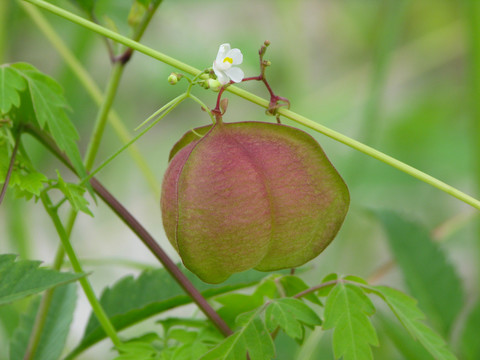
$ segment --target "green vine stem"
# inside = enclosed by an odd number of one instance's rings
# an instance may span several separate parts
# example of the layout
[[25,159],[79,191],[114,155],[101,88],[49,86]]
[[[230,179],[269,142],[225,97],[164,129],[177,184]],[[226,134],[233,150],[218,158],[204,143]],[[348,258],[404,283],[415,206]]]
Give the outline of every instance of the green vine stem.
[[[371,147],[322,125],[288,109],[280,108],[278,113],[294,121],[323,134],[356,150],[385,163],[438,189],[480,210],[480,201],[469,195],[417,169]],[[121,35],[73,14],[58,7],[41,0],[25,0],[55,14],[113,40],[119,42],[140,52],[174,67],[186,73],[194,75],[198,75],[201,71],[172,57],[171,57],[132,40]],[[269,101],[235,86],[229,86],[226,90],[232,93],[267,109],[269,105]]]
[[[87,71],[61,39],[39,10],[35,7],[22,1],[18,1],[22,7],[60,55],[75,75],[95,103],[99,106],[104,102],[104,97],[98,86]],[[159,194],[160,190],[157,179],[147,163],[136,146],[129,147],[130,154],[143,174],[147,182],[155,194]],[[128,143],[132,137],[116,111],[111,109],[108,120],[114,131],[123,143]]]
[[[84,273],[74,250],[69,240],[69,237],[55,209],[53,204],[48,196],[44,191],[40,197],[47,212],[53,222],[62,244],[75,272],[80,273]],[[121,342],[114,327],[97,299],[95,294],[87,278],[83,276],[79,281],[86,296],[95,314],[107,336],[109,336],[115,346],[121,345]]]
[[89,171],[92,169],[101,141],[110,110],[112,106],[124,68],[124,64],[121,62],[115,62],[110,77],[105,94],[105,98],[100,108],[91,137],[84,160],[85,168]]
[[[232,334],[232,331],[201,294],[168,256],[148,232],[136,219],[113,195],[108,192],[99,181],[93,178],[89,181],[97,194],[141,240],[144,244],[163,265],[165,268],[192,299],[203,313],[207,316],[222,334],[226,336]],[[25,130],[40,142],[71,170],[75,174],[75,170],[64,153],[60,151],[51,138],[34,127],[26,125]]]

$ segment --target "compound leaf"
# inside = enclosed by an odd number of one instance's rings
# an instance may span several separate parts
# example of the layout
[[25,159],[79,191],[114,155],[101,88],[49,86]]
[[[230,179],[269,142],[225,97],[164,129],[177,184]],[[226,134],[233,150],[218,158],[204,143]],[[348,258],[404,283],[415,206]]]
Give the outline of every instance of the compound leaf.
[[330,292],[326,301],[324,316],[324,329],[334,329],[333,334],[333,345],[335,357],[339,358],[343,356],[343,360],[368,360],[373,359],[371,345],[378,346],[378,339],[374,328],[370,321],[369,317],[375,312],[375,307],[359,286],[339,282]]
[[25,80],[30,98],[31,104],[34,110],[34,116],[40,128],[48,128],[52,136],[60,149],[64,151],[81,177],[87,176],[76,142],[78,139],[78,134],[74,126],[69,119],[65,111],[66,103],[61,86],[54,80],[48,76],[40,72],[30,64],[24,63],[16,63],[9,66],[14,71]]

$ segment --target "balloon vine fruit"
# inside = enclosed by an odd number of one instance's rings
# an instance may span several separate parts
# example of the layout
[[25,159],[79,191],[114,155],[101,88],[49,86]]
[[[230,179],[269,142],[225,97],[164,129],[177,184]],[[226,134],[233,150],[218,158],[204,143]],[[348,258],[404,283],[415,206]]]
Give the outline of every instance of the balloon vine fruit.
[[280,124],[257,122],[224,123],[220,120],[214,125],[200,127],[186,133],[173,148],[170,154],[170,163],[165,175],[162,187],[161,205],[163,222],[168,239],[178,252],[185,266],[207,283],[219,283],[225,280],[232,274],[252,268],[262,271],[269,271],[300,266],[319,255],[335,237],[345,217],[349,203],[349,194],[345,183],[327,158],[319,144],[309,135],[298,129]]

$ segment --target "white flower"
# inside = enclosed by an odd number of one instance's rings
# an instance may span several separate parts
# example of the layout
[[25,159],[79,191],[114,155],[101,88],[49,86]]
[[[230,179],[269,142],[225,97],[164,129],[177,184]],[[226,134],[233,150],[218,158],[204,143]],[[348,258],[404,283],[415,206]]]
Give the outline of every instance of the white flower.
[[232,65],[240,65],[243,60],[243,56],[240,50],[236,48],[231,50],[230,44],[227,43],[220,45],[215,61],[213,63],[213,69],[220,83],[224,85],[230,82],[230,80],[236,83],[241,82],[244,77],[244,72],[238,67]]

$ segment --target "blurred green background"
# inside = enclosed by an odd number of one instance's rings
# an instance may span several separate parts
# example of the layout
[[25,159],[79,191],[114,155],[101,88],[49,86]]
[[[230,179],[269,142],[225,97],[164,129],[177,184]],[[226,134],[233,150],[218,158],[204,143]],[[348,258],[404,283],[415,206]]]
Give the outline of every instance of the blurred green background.
[[[348,0],[178,1],[164,0],[141,42],[198,68],[211,67],[219,45],[228,42],[245,54],[243,68],[247,76],[258,75],[258,49],[265,39],[272,41],[265,57],[273,63],[266,73],[275,92],[291,100],[291,109],[315,121],[374,147],[478,198],[480,188],[479,75],[480,71],[478,9],[476,0]],[[391,259],[382,229],[366,210],[374,208],[395,210],[424,225],[435,234],[461,276],[469,305],[478,294],[478,271],[480,235],[478,229],[478,211],[440,191],[324,136],[307,130],[317,139],[350,188],[351,209],[338,236],[326,251],[311,263],[312,269],[303,276],[309,284],[317,284],[328,273],[356,274],[367,278],[375,274],[375,282],[403,288],[402,278],[395,267],[379,274],[377,270]],[[136,143],[158,182],[156,190],[150,185],[126,151],[97,176],[164,246],[168,253],[178,260],[162,230],[158,191],[171,147],[190,128],[210,123],[209,117],[194,102],[185,102]],[[80,148],[84,153],[98,108],[74,74],[35,23],[15,0],[3,0],[0,4],[0,62],[29,62],[61,83],[71,108],[70,115],[80,134]],[[125,71],[114,107],[131,133],[149,115],[186,89],[186,81],[171,87],[166,79],[174,69],[142,54],[134,54]],[[125,259],[156,266],[154,258],[135,237],[100,201],[92,206],[96,218],[80,215],[73,236],[74,246],[83,259]],[[40,204],[28,203],[8,197],[6,206],[0,207],[0,253],[10,252],[51,263],[58,242],[53,229]],[[104,89],[111,67],[103,41],[98,35],[50,14],[41,12],[100,86]],[[278,359],[332,359],[328,336],[316,331],[307,340],[302,354],[293,340],[282,338],[278,341]],[[97,17],[102,24],[115,24],[121,33],[128,35],[126,23],[131,1],[98,0]],[[255,105],[227,93],[230,103],[224,121],[276,121]],[[86,262],[86,269],[94,271],[90,277],[97,292],[126,274],[138,273],[138,269],[122,266],[103,266]],[[68,179],[69,173],[34,142],[26,140],[35,164],[53,177],[58,167]],[[81,296],[70,341],[73,345],[80,338],[89,310],[88,305]],[[98,164],[122,146],[112,128],[108,128],[98,156]],[[377,359],[403,359],[379,327],[381,347],[375,350]],[[217,94],[196,88],[193,92],[212,108]],[[78,359],[98,359],[101,351],[108,351],[108,344],[100,344]],[[266,98],[267,92],[260,84],[247,83],[239,86]],[[5,340],[11,329],[5,327],[0,333],[0,358],[4,358]],[[72,11],[79,11],[68,1],[51,1]],[[0,315],[7,316],[5,306]]]

